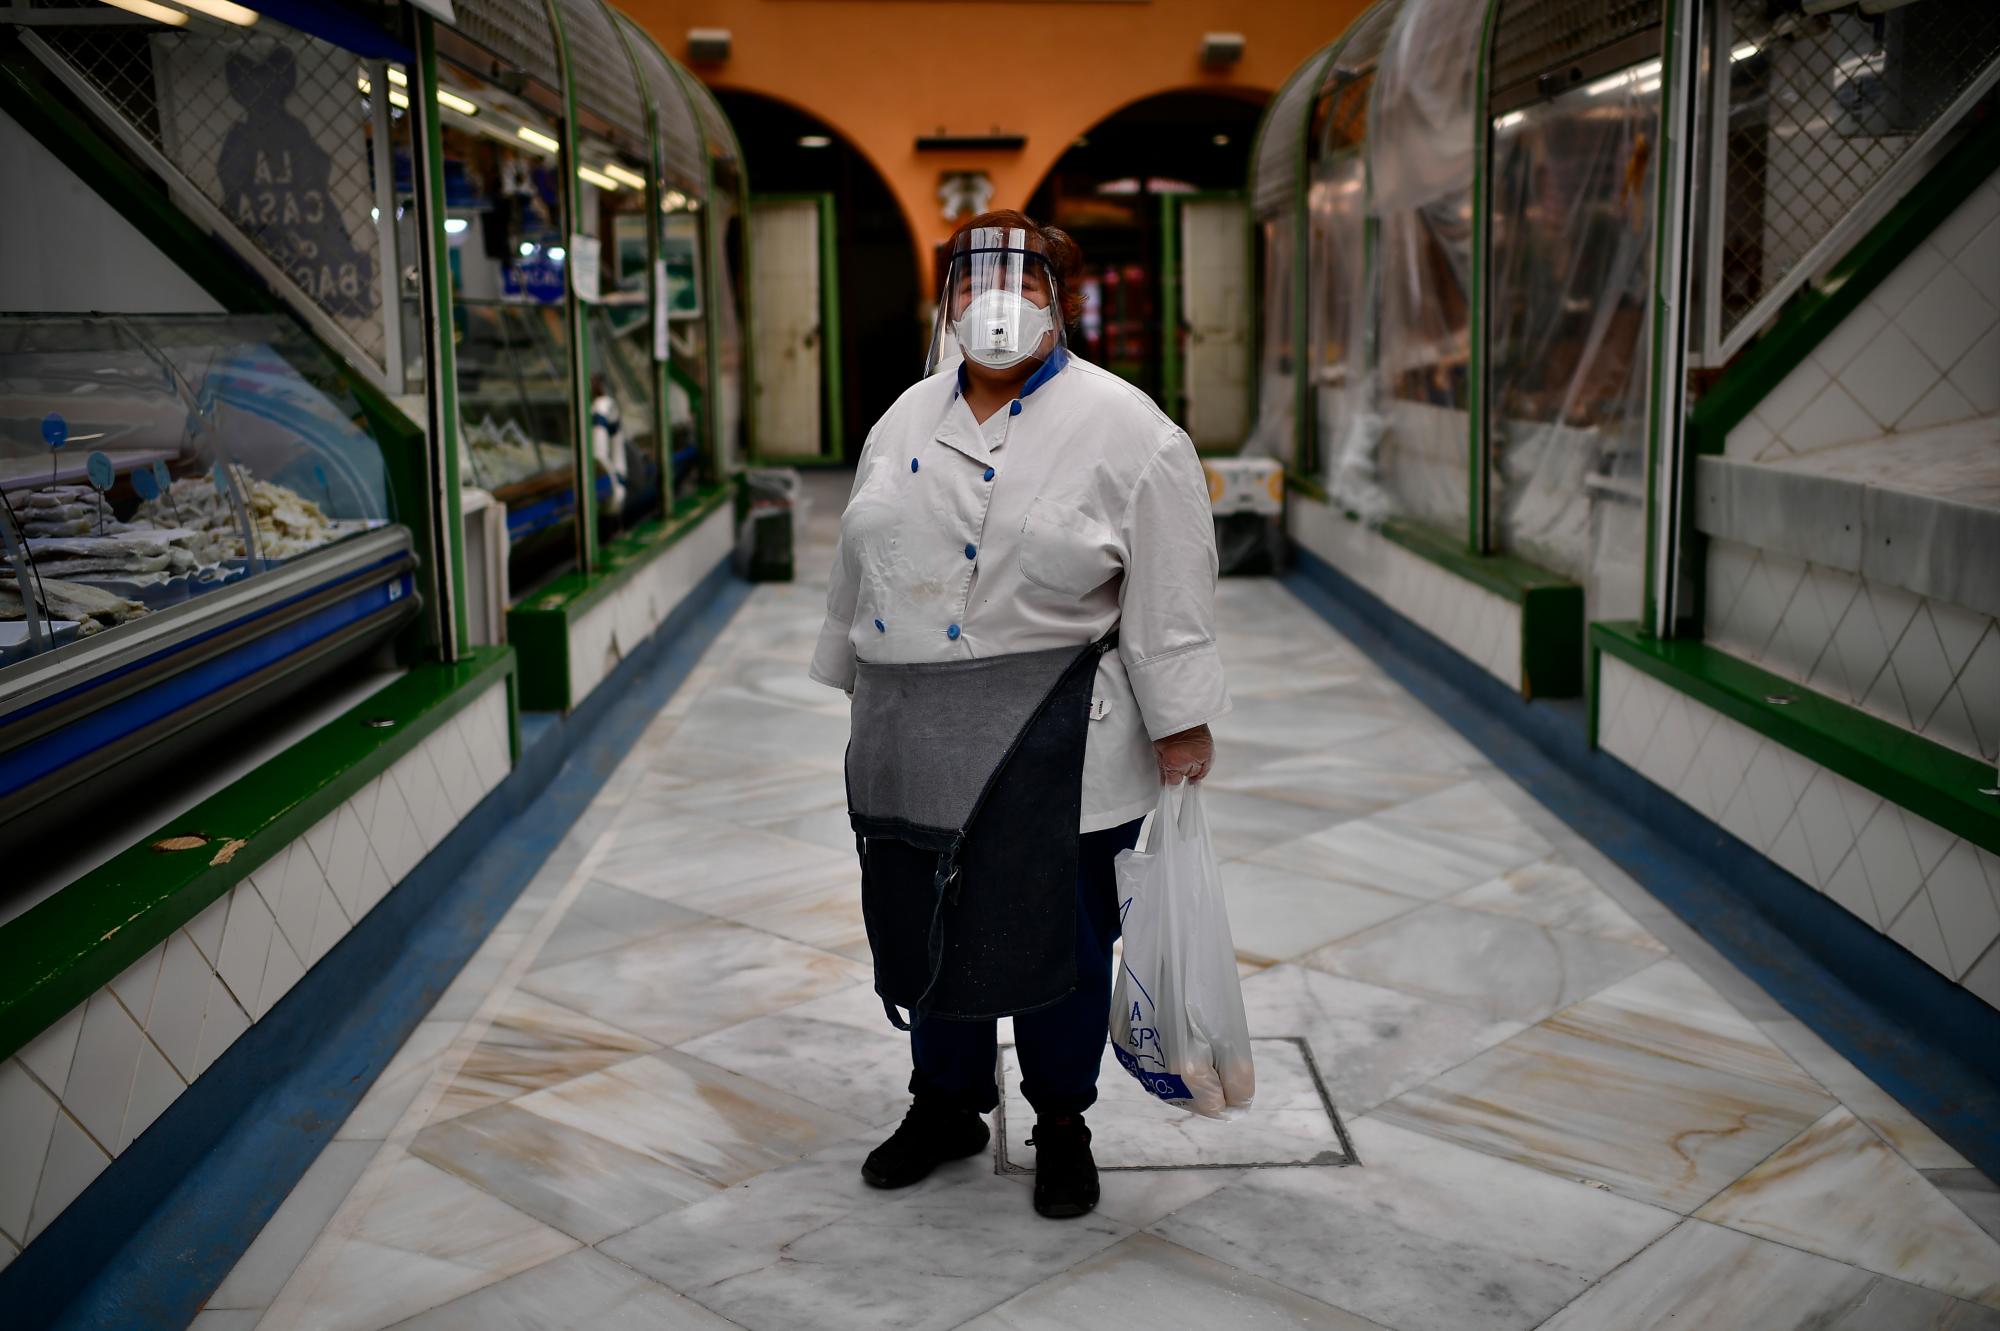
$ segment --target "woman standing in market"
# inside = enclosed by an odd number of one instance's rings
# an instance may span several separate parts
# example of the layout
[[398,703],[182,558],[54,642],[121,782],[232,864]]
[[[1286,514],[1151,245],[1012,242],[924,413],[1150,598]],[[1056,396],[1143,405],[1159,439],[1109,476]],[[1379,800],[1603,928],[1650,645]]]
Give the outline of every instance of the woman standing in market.
[[1229,708],[1212,615],[1216,557],[1205,477],[1190,439],[1134,387],[1066,351],[1064,327],[1082,311],[1080,251],[1066,234],[1011,211],[976,216],[953,234],[926,377],[902,395],[869,433],[844,519],[812,676],[853,696],[847,781],[877,986],[891,1021],[912,1031],[912,1105],[900,1128],[867,1158],[862,1175],[874,1187],[904,1187],[988,1144],[983,1114],[998,1106],[996,1017],[1012,1016],[1025,1096],[1037,1112],[1035,1208],[1046,1217],[1085,1215],[1100,1193],[1086,1122],[1107,1037],[1112,945],[1120,928],[1112,859],[1134,843],[1163,783],[1203,779],[1214,755],[1207,723]]

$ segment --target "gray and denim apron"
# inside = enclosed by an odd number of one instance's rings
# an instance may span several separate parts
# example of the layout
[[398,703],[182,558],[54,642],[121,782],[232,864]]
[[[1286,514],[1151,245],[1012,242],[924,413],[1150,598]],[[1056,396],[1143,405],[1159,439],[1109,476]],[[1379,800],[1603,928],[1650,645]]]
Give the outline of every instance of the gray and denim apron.
[[1089,645],[937,663],[858,664],[846,769],[849,810],[863,869],[863,908],[879,993],[891,1021],[901,1030],[931,1017],[966,1020],[1020,1014],[1057,1003],[1076,988],[1077,863],[1083,768],[1093,685],[1099,659],[1116,644],[1116,631]]

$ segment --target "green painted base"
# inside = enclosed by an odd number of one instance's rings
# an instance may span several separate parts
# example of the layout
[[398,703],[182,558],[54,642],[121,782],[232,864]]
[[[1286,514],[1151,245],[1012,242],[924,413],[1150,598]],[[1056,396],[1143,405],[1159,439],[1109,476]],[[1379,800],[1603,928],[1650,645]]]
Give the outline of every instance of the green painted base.
[[670,513],[640,525],[600,549],[599,567],[588,574],[570,573],[556,579],[508,611],[507,635],[519,658],[519,695],[525,710],[567,712],[571,702],[570,642],[572,626],[583,614],[682,539],[732,498],[734,486],[716,485],[678,502]]
[[[490,687],[513,678],[515,653],[505,647],[476,649],[459,663],[419,665],[349,711],[0,928],[0,1059],[11,1055],[318,823]],[[156,848],[170,838],[187,838],[192,844],[182,851]]]
[[1592,624],[1590,632],[1592,654],[1609,653],[1718,712],[1990,852],[2000,853],[2000,797],[1987,792],[1995,788],[1993,767],[1764,670],[1697,640],[1645,638],[1634,622]]

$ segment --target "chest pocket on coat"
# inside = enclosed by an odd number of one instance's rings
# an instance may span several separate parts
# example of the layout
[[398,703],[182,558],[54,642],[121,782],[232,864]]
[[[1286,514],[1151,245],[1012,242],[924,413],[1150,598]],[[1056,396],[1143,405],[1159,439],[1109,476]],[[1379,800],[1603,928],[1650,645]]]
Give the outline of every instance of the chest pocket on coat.
[[1048,590],[1073,597],[1082,597],[1120,571],[1109,530],[1077,509],[1051,500],[1037,499],[1030,506],[1021,529],[1020,565],[1024,578]]

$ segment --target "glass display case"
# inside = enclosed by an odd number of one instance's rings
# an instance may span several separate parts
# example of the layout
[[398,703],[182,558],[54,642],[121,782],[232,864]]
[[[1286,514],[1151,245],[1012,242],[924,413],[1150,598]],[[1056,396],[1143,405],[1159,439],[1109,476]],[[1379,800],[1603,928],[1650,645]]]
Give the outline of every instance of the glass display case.
[[336,363],[282,316],[0,316],[0,801],[28,805],[312,662],[345,656],[380,641],[416,610],[409,534],[394,522],[393,490],[384,453]]
[[514,598],[576,563],[576,462],[566,314],[570,234],[560,164],[559,95],[531,80],[516,93],[471,73],[467,67],[481,57],[458,37],[438,68],[448,267],[451,279],[463,482],[490,491],[507,509],[509,585]]
[[698,482],[712,485],[748,459],[746,401],[749,367],[742,305],[745,238],[746,179],[740,149],[725,114],[711,92],[692,75],[677,69],[697,114],[707,158],[707,189],[703,211],[703,251],[708,259],[710,275],[706,293],[714,305],[710,324],[713,443],[701,454]]

